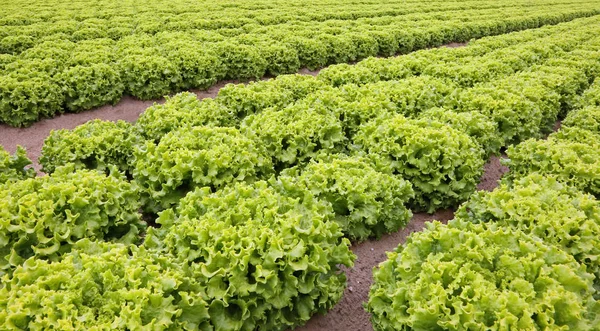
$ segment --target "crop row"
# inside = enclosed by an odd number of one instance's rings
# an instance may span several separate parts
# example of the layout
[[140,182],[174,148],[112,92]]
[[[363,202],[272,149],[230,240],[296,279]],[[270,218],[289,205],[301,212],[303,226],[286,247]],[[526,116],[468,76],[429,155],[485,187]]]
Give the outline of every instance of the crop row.
[[[49,176],[32,178],[19,167],[27,161],[6,155],[7,183],[0,189],[3,273],[0,295],[0,324],[13,328],[201,329],[232,330],[283,329],[305,323],[315,312],[324,312],[339,300],[345,286],[345,275],[339,271],[339,265],[351,266],[354,259],[348,239],[361,240],[399,229],[411,218],[411,211],[454,207],[472,196],[489,154],[549,132],[558,117],[569,114],[565,125],[581,122],[572,110],[593,97],[600,66],[600,41],[595,32],[599,18],[592,17],[541,29],[481,40],[466,48],[425,50],[395,59],[370,59],[351,67],[339,66],[316,77],[293,75],[247,85],[229,85],[214,99],[199,100],[191,93],[182,93],[148,109],[135,124],[93,121],[71,130],[54,131],[45,141],[40,162]],[[478,225],[471,219],[459,219],[448,226],[433,224],[397,252],[376,276],[369,307],[377,329],[452,329],[458,323],[476,328],[555,328],[590,329],[596,324],[595,277],[599,264],[584,252],[599,237],[593,228],[585,241],[564,242],[589,216],[579,213],[570,230],[542,242],[531,233],[543,233],[543,228],[517,231],[507,227]],[[593,198],[549,179],[535,198],[572,216],[585,200],[597,212]],[[332,83],[331,72],[339,75],[368,65],[374,68],[364,81]],[[424,72],[446,66],[465,74],[432,77]],[[143,207],[161,227],[146,227],[137,211]],[[542,179],[532,177],[521,183],[523,194]],[[461,215],[481,208],[474,197]],[[544,192],[555,186],[561,195],[553,201]],[[573,208],[561,207],[565,196],[571,197]],[[136,240],[140,231],[146,231],[140,246]],[[511,172],[520,173],[511,157]],[[520,220],[545,218],[526,215]]]
[[[394,138],[427,127],[434,131],[457,129],[468,136],[462,145],[453,145],[457,152],[474,142],[482,149],[481,156],[475,147],[469,159],[480,160],[491,154],[498,153],[501,147],[540,135],[550,130],[559,115],[572,107],[573,98],[585,89],[598,70],[598,38],[594,38],[593,18],[580,21],[581,26],[568,38],[556,35],[491,51],[480,56],[468,57],[468,63],[481,72],[492,70],[485,67],[499,57],[506,59],[512,54],[518,61],[506,61],[508,69],[498,72],[472,87],[462,87],[459,80],[434,78],[427,75],[413,76],[399,80],[333,87],[319,76],[284,76],[274,80],[224,88],[215,99],[198,100],[190,93],[175,96],[162,105],[156,105],[148,109],[133,127],[128,123],[91,122],[72,131],[55,131],[45,143],[40,161],[44,171],[51,173],[56,167],[73,162],[80,168],[97,168],[104,171],[111,164],[137,179],[147,195],[148,210],[156,212],[175,205],[177,196],[182,196],[195,186],[210,186],[217,190],[236,178],[265,178],[284,169],[302,165],[323,153],[353,153],[362,148],[366,153],[382,144],[386,134]],[[452,167],[432,178],[410,167],[395,169],[404,176],[412,173],[409,179],[419,188],[414,207],[431,210],[452,205],[469,195],[477,181],[481,164],[478,160],[466,176]],[[451,54],[457,53],[456,62],[465,62],[464,50],[431,50],[404,57],[406,63],[416,64],[413,59],[427,59],[426,52],[433,56],[446,54],[448,61],[441,63],[450,66]],[[204,168],[189,151],[215,149],[201,158],[208,160],[217,155],[230,155],[226,162],[211,163],[212,169],[196,173],[196,167]],[[442,192],[437,192],[438,180],[457,178],[458,185],[441,185]],[[402,114],[395,121],[369,122],[392,114]],[[455,138],[451,130],[445,143],[452,144],[464,138]],[[396,59],[389,59],[397,73],[404,72]],[[209,129],[188,129],[200,125],[232,127]],[[463,152],[454,156],[466,167],[471,164],[461,159]],[[170,154],[169,167],[164,166],[165,153]],[[431,137],[430,145],[440,137]],[[407,132],[397,132],[396,125]],[[397,153],[414,153],[409,149]],[[393,162],[387,166],[404,166]],[[178,162],[187,166],[174,167]],[[129,156],[137,152],[137,159]]]
[[499,325],[528,329],[548,327],[583,330],[597,330],[599,323],[598,316],[597,290],[600,285],[600,200],[600,154],[600,106],[596,101],[600,95],[600,85],[597,80],[575,103],[579,108],[569,112],[560,129],[544,140],[531,139],[508,148],[507,157],[502,162],[510,168],[500,187],[491,192],[478,192],[460,207],[448,225],[433,223],[422,233],[414,234],[393,252],[388,254],[388,259],[376,269],[367,307],[376,330],[483,328]]
[[[457,41],[539,27],[597,14],[595,4],[568,3],[551,7],[536,7],[524,12],[519,8],[492,9],[471,11],[467,10],[432,18],[424,14],[416,14],[406,17],[406,21],[381,18],[365,21],[343,21],[259,28],[218,33],[205,30],[165,31],[153,34],[135,33],[114,40],[104,33],[82,38],[65,38],[63,32],[50,36],[35,45],[25,36],[10,35],[3,38],[0,44],[4,51],[15,54],[0,54],[0,121],[13,126],[29,125],[41,118],[54,116],[65,111],[76,112],[116,102],[126,93],[141,99],[159,98],[171,92],[208,87],[223,79],[258,79],[266,74],[275,75],[295,72],[302,67],[317,68],[329,64],[350,62],[373,56],[388,56]],[[78,28],[78,33],[87,30]]]
[[200,1],[193,3],[177,1],[130,4],[117,3],[112,0],[91,3],[87,1],[72,3],[67,6],[56,2],[44,2],[34,1],[25,3],[14,1],[0,9],[0,37],[15,36],[30,37],[34,45],[51,35],[60,34],[72,40],[85,40],[86,33],[73,34],[80,29],[89,31],[88,35],[105,34],[116,40],[132,33],[146,33],[153,34],[165,31],[210,30],[234,31],[240,29],[247,31],[273,25],[284,27],[288,25],[317,24],[325,21],[330,27],[350,21],[373,23],[380,19],[397,21],[408,20],[416,21],[420,17],[411,15],[427,14],[428,17],[440,18],[468,10],[482,10],[514,8],[520,8],[524,11],[534,7],[576,4],[589,4],[589,2],[568,0],[560,2],[536,1],[509,2],[496,0],[486,1],[428,2],[387,2],[357,3],[334,1],[322,1],[302,4],[302,5],[270,1],[261,4],[256,1],[246,5],[239,3],[222,4]]

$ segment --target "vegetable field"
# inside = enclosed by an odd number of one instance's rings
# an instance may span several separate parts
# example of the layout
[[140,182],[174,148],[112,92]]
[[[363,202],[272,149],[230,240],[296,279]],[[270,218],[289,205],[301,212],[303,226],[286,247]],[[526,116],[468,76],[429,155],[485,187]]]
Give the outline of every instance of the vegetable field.
[[[69,3],[12,0],[0,9],[0,145],[0,227],[0,330],[18,330],[424,330],[600,330],[600,1],[355,1],[333,0],[296,3],[276,0],[208,1],[81,1]],[[134,122],[103,119],[103,112],[124,98],[145,109]],[[41,141],[26,137],[51,127],[55,128]],[[210,87],[216,91],[208,99],[197,96]],[[302,69],[319,70],[313,75],[297,74]],[[133,119],[123,113],[110,119]],[[457,42],[463,47],[438,47]]]
[[598,14],[598,4],[594,1],[571,0],[562,2],[544,0],[528,1],[511,1],[499,0],[443,2],[368,1],[362,2],[333,0],[296,3],[270,0],[260,1],[252,0],[218,3],[207,1],[117,1],[111,0],[66,2],[9,0],[0,10],[0,122],[15,126],[26,126],[42,118],[55,116],[65,112],[78,112],[119,101],[124,94],[143,99],[151,99],[179,91],[208,88],[218,81],[232,79],[257,79],[263,76],[295,73],[302,67],[314,69],[330,64],[352,62],[372,56],[389,56],[444,44],[538,27]]

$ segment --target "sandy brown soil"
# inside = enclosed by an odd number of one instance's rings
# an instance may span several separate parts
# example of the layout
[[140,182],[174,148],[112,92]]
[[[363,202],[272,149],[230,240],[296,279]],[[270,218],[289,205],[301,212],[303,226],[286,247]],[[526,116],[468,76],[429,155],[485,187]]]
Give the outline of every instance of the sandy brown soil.
[[498,182],[503,175],[509,170],[508,167],[504,166],[500,164],[500,157],[496,156],[492,156],[489,161],[485,164],[484,169],[484,173],[476,189],[481,190],[490,191],[498,186]]
[[109,120],[114,121],[118,120],[135,121],[143,111],[154,103],[154,101],[142,101],[126,96],[119,103],[114,106],[109,105],[100,107],[96,109],[79,113],[72,113],[64,114],[54,118],[41,120],[26,128],[14,128],[0,123],[0,143],[9,153],[14,153],[18,145],[25,147],[29,156],[34,163],[34,168],[39,171],[40,167],[37,161],[41,153],[44,139],[50,134],[51,130],[64,129],[72,129],[90,120],[97,119]]
[[441,46],[443,47],[454,48],[463,47],[467,45],[467,42],[461,42],[463,43],[454,42],[456,43],[451,43]]

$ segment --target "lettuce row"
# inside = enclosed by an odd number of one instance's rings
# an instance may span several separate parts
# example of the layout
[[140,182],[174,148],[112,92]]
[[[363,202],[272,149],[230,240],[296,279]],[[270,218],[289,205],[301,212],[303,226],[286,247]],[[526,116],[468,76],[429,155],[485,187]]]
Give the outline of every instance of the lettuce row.
[[185,126],[235,126],[238,122],[236,115],[230,108],[226,107],[211,99],[198,100],[197,96],[193,93],[188,92],[184,92],[171,97],[167,97],[164,104],[155,104],[144,111],[137,120],[135,124],[135,130],[141,134],[144,139],[159,142],[164,135],[170,132]]
[[50,135],[44,140],[41,156],[39,160],[43,171],[47,173],[53,173],[58,167],[68,164],[73,164],[76,169],[96,169],[107,173],[111,166],[115,166],[121,171],[130,175],[134,161],[133,153],[137,145],[141,144],[142,140],[133,130],[132,125],[124,121],[111,122],[96,119],[79,126],[72,130],[61,129],[51,131]]
[[62,105],[65,99],[58,84],[52,81],[50,76],[43,74],[13,74],[2,75],[0,86],[0,121],[14,127],[21,127],[32,123],[43,117],[51,117],[63,112]]
[[162,227],[148,230],[144,246],[171,257],[188,268],[193,279],[206,289],[206,298],[211,324],[218,330],[281,330],[303,324],[316,312],[324,313],[340,299],[346,284],[346,275],[338,269],[340,265],[352,266],[354,257],[349,248],[349,241],[342,237],[342,232],[337,223],[329,221],[334,217],[331,207],[316,200],[311,200],[308,191],[302,200],[279,194],[263,180],[252,184],[236,183],[212,194],[208,188],[198,188],[182,199],[176,210],[170,209],[161,213],[157,221]]
[[423,232],[413,233],[406,242],[388,255],[388,259],[374,269],[374,280],[366,307],[371,314],[374,330],[418,330],[483,329],[551,329],[592,330],[597,327],[600,306],[594,299],[593,276],[570,255],[557,247],[517,230],[490,223],[485,225],[453,220],[448,226],[438,222],[430,223]]
[[438,209],[451,207],[465,200],[475,189],[483,172],[483,149],[468,135],[441,123],[424,120],[412,120],[399,115],[389,118],[380,118],[367,123],[361,127],[354,140],[357,147],[368,153],[380,166],[391,169],[392,173],[411,182],[415,191],[415,197],[410,204],[411,208],[432,212]]
[[115,243],[99,243],[84,239],[75,244],[72,251],[68,253],[59,261],[53,262],[32,258],[16,269],[12,277],[3,277],[0,292],[0,322],[6,330],[40,329],[85,330],[211,330],[209,318],[209,308],[203,288],[171,259],[140,247]]
[[521,93],[515,93],[509,90],[501,89],[496,86],[491,85],[481,85],[473,88],[465,90],[461,93],[458,102],[461,111],[478,111],[486,116],[496,123],[500,137],[503,146],[513,144],[529,138],[541,136],[540,128],[542,127],[543,118],[543,114],[540,108],[533,102]]
[[68,69],[61,73],[58,79],[61,83],[62,88],[62,92],[65,98],[65,107],[71,112],[77,112],[108,104],[115,104],[120,100],[125,88],[118,71],[113,67],[107,64],[99,63],[86,66],[75,66]]
[[341,123],[336,115],[323,106],[298,103],[281,110],[269,109],[245,118],[241,126],[241,131],[249,137],[254,137],[256,144],[264,147],[271,158],[276,170],[279,170],[307,162],[318,154],[327,153],[335,153],[343,151],[347,143]]
[[54,260],[67,251],[79,240],[84,238],[114,240],[126,243],[136,242],[140,231],[145,227],[137,210],[140,208],[139,195],[134,187],[119,175],[106,176],[95,171],[87,170],[77,170],[71,165],[57,169],[52,175],[3,184],[0,191],[0,231],[2,239],[0,243],[0,273],[8,272],[31,257]]
[[235,115],[239,118],[243,118],[249,115],[257,113],[269,108],[273,108],[282,109],[305,97],[313,92],[326,88],[327,84],[309,75],[297,75],[283,75],[271,80],[252,82],[246,85],[242,84],[228,84],[219,90],[218,94],[214,100],[232,110]]
[[[370,58],[359,62],[355,65],[341,64],[330,66],[319,73],[318,78],[335,86],[350,84],[362,85],[375,82],[401,80],[410,76],[424,74],[438,78],[452,81],[459,86],[468,88],[480,83],[484,83],[526,69],[532,65],[539,64],[558,55],[576,48],[580,48],[587,42],[593,41],[594,33],[593,28],[585,25],[588,18],[572,22],[495,37],[490,37],[470,42],[468,47],[456,49],[443,49],[422,50],[404,56],[386,59],[376,58]],[[577,31],[567,38],[559,31]]]
[[268,175],[273,171],[271,160],[264,147],[248,137],[243,135],[235,128],[210,127],[183,127],[167,134],[157,143],[147,141],[145,145],[137,150],[133,172],[133,177],[141,192],[145,210],[152,212],[157,212],[171,207],[177,204],[180,198],[197,187],[209,187],[215,190],[237,181],[253,181],[260,177]]
[[352,240],[362,241],[372,237],[380,238],[382,234],[396,231],[405,226],[412,217],[412,212],[404,206],[414,195],[410,182],[389,174],[375,170],[365,159],[340,155],[322,158],[317,162],[312,162],[303,169],[287,169],[277,179],[276,183],[287,195],[294,196],[307,190],[317,199],[325,201],[332,206],[335,216],[334,220],[339,224],[346,237]]
[[586,106],[600,106],[600,79],[598,79],[582,94],[578,101],[578,105],[582,108]]
[[418,119],[442,123],[447,125],[452,128],[469,135],[485,152],[484,159],[488,159],[491,154],[498,154],[502,145],[501,139],[496,124],[487,117],[479,112],[475,111],[456,112],[448,109],[440,108],[432,108],[421,113],[418,117]]
[[[506,175],[505,181],[513,181],[535,172],[540,174],[557,176],[562,181],[574,186],[583,191],[600,198],[600,135],[579,128],[572,137],[560,131],[552,135],[546,140],[540,140],[530,139],[518,145],[511,146],[506,150],[507,158],[501,161],[510,168],[510,172]],[[581,139],[581,135],[585,133],[589,133],[588,139]]]
[[6,183],[34,177],[36,172],[33,168],[29,167],[32,163],[28,157],[24,148],[18,145],[16,152],[12,155],[9,153],[0,145],[0,185]]
[[584,108],[578,109],[570,112],[565,119],[561,122],[561,128],[578,128],[591,131],[595,133],[600,134],[600,106],[589,106]]
[[[158,98],[173,92],[197,88],[207,88],[222,79],[257,79],[267,74],[276,75],[295,72],[302,67],[316,68],[329,64],[353,61],[371,56],[404,53],[452,41],[465,41],[473,38],[542,26],[594,15],[599,11],[594,8],[574,8],[565,4],[559,12],[549,12],[545,8],[510,19],[505,15],[489,8],[477,21],[463,20],[472,16],[468,10],[444,20],[432,19],[425,14],[416,15],[421,25],[415,26],[413,21],[370,23],[351,20],[338,22],[347,28],[329,26],[328,21],[308,26],[302,22],[293,22],[276,27],[258,28],[250,26],[243,28],[224,28],[213,32],[187,28],[164,29],[177,22],[153,23],[146,27],[143,19],[137,19],[136,24],[123,30],[100,25],[86,27],[84,23],[62,33],[51,34],[56,27],[46,26],[34,35],[27,35],[29,31],[0,26],[0,52],[14,54],[2,61],[0,121],[13,126],[25,126],[45,117],[52,117],[66,110],[76,112],[104,104],[116,103],[124,93],[142,99]],[[466,77],[472,83],[495,73],[497,63],[485,68],[475,65],[463,68],[448,75],[457,78]],[[179,24],[193,24],[185,19]],[[504,9],[512,13],[514,9]]]
[[476,223],[493,223],[502,227],[509,227],[540,238],[546,243],[555,245],[574,257],[581,264],[586,266],[588,272],[595,275],[595,284],[600,287],[600,261],[598,257],[600,253],[600,202],[593,197],[563,183],[551,176],[545,177],[539,174],[535,173],[515,181],[512,185],[503,184],[491,192],[480,191],[471,196],[468,201],[457,210],[455,218]]

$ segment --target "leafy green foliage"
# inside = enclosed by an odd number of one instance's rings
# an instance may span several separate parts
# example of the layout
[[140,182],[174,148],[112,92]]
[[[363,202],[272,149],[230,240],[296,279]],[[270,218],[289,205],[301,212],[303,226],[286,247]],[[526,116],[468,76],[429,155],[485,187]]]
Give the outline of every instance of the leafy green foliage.
[[386,95],[396,106],[396,112],[402,114],[407,117],[416,117],[422,112],[434,107],[439,107],[449,102],[456,97],[458,87],[450,81],[448,81],[424,75],[425,76],[413,77],[397,81],[385,81],[373,84],[366,85],[365,88],[372,89],[383,95]]
[[272,80],[252,82],[246,85],[240,84],[229,84],[219,90],[219,92],[215,100],[233,110],[238,117],[242,118],[269,108],[274,108],[281,109],[305,97],[311,93],[320,89],[324,89],[327,85],[311,76],[305,75],[283,75]]
[[301,66],[297,51],[288,45],[265,42],[261,46],[263,55],[267,62],[267,66],[266,73],[273,76],[276,76],[284,74],[292,74],[297,72]]
[[584,144],[595,145],[600,145],[600,132],[591,131],[583,128],[577,127],[565,127],[567,128],[562,128],[558,131],[553,133],[549,136],[553,139],[559,141],[564,141]]
[[390,168],[393,173],[411,182],[415,191],[415,198],[411,203],[411,208],[432,212],[440,208],[452,207],[466,199],[475,189],[483,172],[483,151],[477,143],[466,134],[441,123],[424,120],[412,120],[399,115],[389,118],[381,118],[363,125],[353,141],[385,168]]
[[62,84],[66,107],[72,112],[76,112],[89,109],[107,104],[116,104],[120,99],[124,91],[125,87],[118,72],[112,67],[106,64],[94,64],[90,66],[76,66],[72,67],[60,74],[59,80]]
[[562,118],[572,109],[576,107],[577,100],[579,96],[589,85],[588,78],[583,70],[579,66],[587,61],[583,59],[579,59],[573,62],[560,58],[556,58],[547,62],[542,66],[531,68],[530,69],[538,74],[539,80],[543,82],[546,86],[557,92],[560,96],[560,100],[561,110],[559,115]]
[[327,63],[331,64],[340,63],[345,63],[357,60],[358,51],[356,45],[350,36],[343,34],[338,35],[320,34],[315,38],[326,47]]
[[586,266],[588,271],[596,276],[595,283],[600,285],[600,261],[598,257],[600,253],[600,203],[592,196],[581,192],[560,182],[554,177],[544,177],[539,174],[533,174],[516,181],[510,186],[504,184],[490,192],[479,191],[471,197],[468,202],[462,205],[454,217],[476,223],[491,222],[503,227],[510,227],[538,237],[547,243],[556,245],[566,252],[575,257],[578,262]]
[[411,184],[399,177],[377,171],[366,160],[355,157],[344,157],[340,155],[336,155],[317,162],[311,162],[300,172],[297,168],[284,171],[277,181],[287,194],[291,194],[300,188],[302,193],[307,189],[315,198],[325,201],[331,205],[335,214],[334,220],[339,224],[346,236],[352,240],[363,241],[370,237],[380,238],[382,234],[396,231],[407,224],[413,214],[404,206],[414,195]]
[[327,57],[327,46],[319,40],[307,38],[304,37],[291,35],[288,39],[289,44],[296,48],[298,53],[298,57],[301,64],[312,70],[317,69],[326,65],[328,60]]
[[268,63],[259,48],[249,45],[238,44],[231,42],[218,43],[216,47],[216,51],[227,70],[225,75],[225,79],[258,79],[266,73]]
[[123,178],[116,175],[105,176],[96,171],[84,170],[75,171],[73,166],[58,168],[54,174],[5,184],[0,191],[0,264],[1,272],[6,272],[22,263],[30,257],[56,259],[62,254],[70,250],[73,245],[81,238],[116,240],[126,243],[137,242],[140,230],[144,228],[138,212],[140,206],[139,196],[134,187]]
[[512,228],[496,227],[493,223],[486,226],[453,221],[447,226],[437,222],[429,223],[425,231],[412,234],[405,244],[388,254],[388,259],[374,270],[374,283],[370,291],[367,309],[371,314],[374,330],[399,330],[514,329],[566,329],[589,330],[598,325],[598,304],[592,297],[595,291],[592,285],[594,277],[570,255],[556,247]]
[[236,181],[252,181],[261,176],[269,174],[272,170],[271,161],[261,145],[256,144],[253,140],[243,135],[236,128],[201,127],[184,127],[166,134],[159,143],[147,142],[143,149],[136,152],[136,160],[133,175],[143,194],[145,208],[149,211],[156,212],[173,206],[190,191],[197,187],[209,187],[216,190]]
[[470,136],[475,141],[476,141],[485,152],[486,158],[493,154],[498,154],[502,145],[497,130],[496,125],[484,115],[478,112],[473,111],[465,112],[456,112],[441,108],[432,108],[420,114],[418,118],[424,120],[443,123]]
[[[599,12],[594,3],[573,2],[549,5],[547,0],[528,6],[532,11],[523,12],[519,7],[501,5],[498,0],[483,4],[455,2],[429,4],[411,3],[399,7],[394,3],[364,3],[348,5],[331,0],[307,3],[319,7],[318,11],[306,11],[305,7],[279,3],[276,9],[268,2],[259,4],[193,3],[161,1],[150,3],[144,11],[118,9],[113,0],[105,0],[100,9],[90,5],[87,0],[70,7],[52,0],[53,11],[46,11],[39,1],[14,0],[0,9],[0,68],[3,78],[0,82],[0,121],[13,126],[27,125],[44,117],[51,117],[65,110],[75,112],[118,101],[124,93],[143,99],[152,99],[183,90],[207,88],[224,79],[253,80],[268,75],[295,73],[300,68],[318,69],[328,64],[345,63],[368,58],[354,67],[338,66],[323,71],[319,76],[320,81],[337,87],[349,83],[361,85],[425,74],[454,81],[458,85],[468,87],[527,69],[561,52],[565,58],[550,63],[548,67],[562,67],[565,79],[561,82],[565,92],[577,78],[591,79],[600,70],[592,48],[585,49],[580,46],[592,39],[597,18],[583,19],[558,26],[499,37],[493,42],[482,42],[467,50],[427,50],[417,55],[391,59],[372,58],[372,56],[391,56],[459,41],[540,27],[595,15]],[[561,96],[561,104],[569,106],[574,100],[573,93]],[[430,15],[432,11],[454,14]]]
[[241,130],[248,135],[255,136],[258,143],[265,147],[268,154],[272,159],[277,170],[308,162],[312,158],[321,153],[333,153],[340,152],[344,148],[346,141],[342,128],[342,124],[335,115],[324,107],[311,106],[303,104],[296,104],[281,110],[269,109],[257,114],[246,117],[242,123]]
[[87,239],[78,242],[70,253],[66,253],[60,261],[52,262],[32,258],[17,268],[12,276],[3,278],[3,285],[0,289],[0,323],[8,330],[37,329],[51,329],[74,330],[81,329],[100,330],[104,329],[119,330],[141,329],[152,330],[191,330],[206,329],[209,324],[208,305],[204,298],[203,289],[176,264],[171,259],[132,245],[91,242]]
[[31,160],[27,157],[26,150],[19,145],[14,155],[10,155],[0,144],[0,185],[5,183],[35,177],[35,169],[26,167],[32,164]]
[[281,330],[303,324],[316,312],[324,313],[340,299],[346,284],[346,275],[339,271],[338,265],[352,266],[354,258],[347,239],[342,238],[342,233],[336,222],[331,222],[332,212],[330,207],[317,201],[311,201],[309,195],[300,203],[298,199],[280,195],[265,182],[260,181],[253,184],[237,183],[211,194],[208,188],[197,189],[182,199],[177,211],[169,210],[162,212],[158,220],[162,228],[149,229],[144,246],[157,250],[189,266],[192,277],[206,290],[206,300],[209,304],[210,323],[218,330]]
[[27,126],[44,117],[50,117],[58,113],[62,112],[62,105],[64,101],[64,97],[60,92],[60,88],[58,84],[51,79],[51,77],[43,74],[34,75],[22,74],[10,74],[0,76],[0,121],[12,126],[17,127]]
[[[546,134],[552,132],[560,114],[562,105],[561,100],[577,90],[572,90],[568,88],[569,82],[564,76],[553,72],[544,66],[530,68],[530,72],[518,73],[493,82],[492,84],[496,89],[506,91],[513,95],[521,95],[531,102],[530,107],[534,107],[539,110],[534,112],[535,116],[539,116],[539,121],[540,125],[538,131]],[[564,104],[565,109],[569,106]],[[582,76],[581,72],[578,73]]]
[[463,90],[458,100],[459,111],[478,111],[485,115],[497,125],[497,129],[500,134],[503,144],[513,144],[531,138],[540,136],[540,129],[544,123],[542,110],[525,96],[505,89],[500,89],[494,86],[489,86],[481,85],[470,89]]
[[511,169],[505,178],[509,181],[515,180],[535,172],[546,175],[555,175],[559,179],[597,197],[600,197],[600,140],[592,140],[584,142],[565,139],[551,136],[548,140],[538,140],[530,139],[518,145],[509,147],[506,152],[508,159],[502,161]]
[[583,107],[588,106],[600,106],[600,79],[598,79],[584,92],[580,98],[580,100],[578,100],[579,106]]
[[125,91],[129,94],[140,99],[145,100],[160,98],[173,90],[173,86],[177,86],[181,81],[181,75],[175,63],[164,57],[152,54],[152,52],[147,52],[151,54],[131,54],[121,59],[119,65],[122,79],[125,84]]
[[326,110],[336,116],[341,123],[346,138],[351,139],[359,129],[361,125],[373,119],[380,117],[390,116],[395,112],[395,107],[394,103],[390,101],[388,96],[382,93],[377,89],[372,89],[365,86],[360,87],[352,84],[348,84],[338,88],[328,88],[317,91],[309,95],[304,99],[296,103],[295,107],[305,107]]
[[194,93],[188,92],[183,92],[171,97],[166,97],[165,104],[155,104],[142,113],[136,122],[135,127],[145,139],[157,142],[165,135],[170,132],[179,128],[187,126],[235,126],[238,121],[233,111],[211,99],[205,99],[200,101]]
[[567,116],[562,122],[562,128],[567,128],[574,127],[588,130],[600,134],[600,107],[596,106],[592,106],[579,109],[570,112]]
[[203,47],[199,44],[185,43],[183,41],[171,40],[169,47],[174,49],[167,54],[169,59],[176,67],[181,76],[181,80],[175,84],[175,90],[206,89],[212,86],[225,75],[225,68],[219,56],[214,52],[209,51],[199,52],[196,47]]
[[141,140],[132,129],[132,125],[124,121],[115,122],[98,120],[92,120],[71,130],[53,130],[45,140],[39,161],[44,172],[51,173],[55,171],[57,167],[71,163],[77,169],[95,169],[105,172],[109,171],[111,166],[116,166],[122,172],[130,173],[134,162],[133,152],[137,145],[141,144]]

